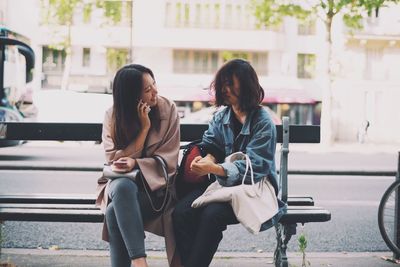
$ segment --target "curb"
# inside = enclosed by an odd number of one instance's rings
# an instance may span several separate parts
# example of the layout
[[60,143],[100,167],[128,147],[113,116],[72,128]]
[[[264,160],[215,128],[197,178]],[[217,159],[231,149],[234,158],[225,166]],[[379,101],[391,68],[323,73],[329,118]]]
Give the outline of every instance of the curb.
[[[84,250],[42,249],[13,248],[2,248],[2,253],[7,254],[21,255],[66,256],[76,256],[99,257],[109,257],[109,250]],[[375,257],[379,257],[392,254],[390,251],[384,251],[380,252],[307,252],[307,258],[356,258]],[[273,258],[274,252],[230,252],[220,251],[215,254],[215,258],[226,258],[224,259],[233,258]],[[146,251],[149,258],[166,258],[166,251]],[[292,258],[302,257],[301,252],[289,252],[288,255]]]

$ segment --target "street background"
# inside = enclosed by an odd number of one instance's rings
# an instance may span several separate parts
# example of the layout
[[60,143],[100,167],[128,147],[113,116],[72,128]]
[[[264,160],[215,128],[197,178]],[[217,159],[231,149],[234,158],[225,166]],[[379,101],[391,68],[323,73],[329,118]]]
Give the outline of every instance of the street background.
[[[314,198],[316,206],[322,206],[332,213],[331,221],[323,223],[310,223],[302,227],[298,227],[298,231],[306,235],[308,242],[307,252],[333,253],[346,263],[346,255],[372,257],[376,260],[381,255],[390,255],[379,233],[377,222],[377,214],[380,198],[387,187],[394,181],[394,177],[375,176],[289,175],[289,195],[309,195]],[[42,260],[56,253],[68,253],[68,251],[86,251],[89,256],[92,250],[107,253],[94,257],[106,263],[108,244],[100,239],[102,225],[97,223],[6,222],[2,225],[3,237],[3,247],[11,258],[18,254],[17,260],[23,259],[27,255],[11,249],[31,249],[29,255],[33,257],[45,253],[38,258]],[[381,145],[350,143],[338,143],[328,148],[318,144],[291,144],[289,156],[289,170],[325,170],[374,171],[395,171],[397,166],[397,152],[399,148]],[[53,142],[35,141],[15,147],[0,148],[0,163],[3,167],[7,165],[22,166],[69,166],[102,167],[104,160],[102,146],[93,142]],[[101,172],[77,172],[67,171],[63,172],[41,171],[2,170],[0,178],[0,194],[27,193],[56,193],[94,194],[97,179]],[[42,91],[35,97],[40,109],[38,121],[101,122],[104,111],[110,103],[110,96],[81,94],[73,92],[50,92]],[[219,253],[230,253],[240,258],[241,253],[263,257],[270,257],[276,243],[273,228],[256,236],[252,235],[239,225],[229,226],[219,247]],[[163,238],[148,233],[146,239],[146,247],[152,253],[164,252]],[[297,234],[289,244],[288,252],[298,252]],[[329,264],[329,255],[317,254],[314,263],[325,258]],[[360,252],[368,254],[351,254],[355,252]],[[380,260],[378,264],[389,264]],[[215,266],[223,266],[216,261]],[[279,146],[277,156],[279,165]],[[299,253],[294,255],[300,260]],[[243,256],[246,263],[250,260]],[[55,248],[60,252],[51,252]],[[258,266],[255,261],[251,266]]]

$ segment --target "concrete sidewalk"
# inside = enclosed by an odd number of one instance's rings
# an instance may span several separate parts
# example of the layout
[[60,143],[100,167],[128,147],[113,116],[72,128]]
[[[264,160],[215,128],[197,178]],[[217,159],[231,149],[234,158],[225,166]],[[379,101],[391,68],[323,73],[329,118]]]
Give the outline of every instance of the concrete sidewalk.
[[[355,153],[364,154],[385,153],[397,155],[398,152],[400,152],[400,144],[385,144],[363,143],[363,144],[355,142],[335,142],[328,146],[320,143],[314,144],[301,144],[293,143],[289,144],[290,151],[306,152],[315,153]],[[277,151],[280,150],[278,146]]]
[[[101,267],[110,266],[108,254],[108,251],[94,251],[62,250],[17,249],[2,249],[2,261],[8,260],[20,267],[72,267],[76,266],[89,267]],[[347,253],[331,252],[327,253],[323,252],[309,252],[306,256],[312,267],[320,266],[329,267],[393,267],[398,265],[382,259],[382,256],[391,257],[390,252],[376,252],[372,253],[364,252],[356,252]],[[270,266],[274,266],[272,262],[273,253],[254,253],[232,252],[218,252],[210,266],[215,267],[238,267],[249,266],[253,267]],[[164,251],[150,251],[148,254],[148,262],[150,267],[161,267],[168,266]],[[302,257],[300,253],[289,253],[289,262],[292,267],[296,266],[300,267],[302,263]]]

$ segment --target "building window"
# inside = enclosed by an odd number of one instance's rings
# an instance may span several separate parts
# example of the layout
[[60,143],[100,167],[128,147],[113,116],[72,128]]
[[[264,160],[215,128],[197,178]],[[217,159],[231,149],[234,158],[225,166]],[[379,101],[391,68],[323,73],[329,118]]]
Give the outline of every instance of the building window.
[[227,4],[225,7],[225,24],[224,22],[225,28],[227,28],[232,27],[233,25],[233,15],[232,4]]
[[43,46],[42,57],[43,71],[48,72],[61,72],[63,71],[65,62],[66,54],[65,50],[59,50],[51,48],[47,46]]
[[364,78],[368,80],[375,79],[383,79],[384,77],[385,66],[382,64],[383,58],[383,48],[381,47],[369,47],[365,49],[365,59]]
[[107,72],[110,74],[114,74],[118,69],[127,64],[128,60],[129,53],[128,49],[111,48],[107,48],[106,56],[107,64]]
[[92,5],[88,4],[83,4],[82,15],[82,19],[84,24],[89,24],[91,23],[92,15],[93,8]]
[[200,27],[201,26],[202,16],[202,8],[200,3],[197,3],[195,6],[195,14],[194,25],[192,26],[196,27]]
[[200,74],[215,73],[221,65],[225,62],[234,58],[241,58],[249,61],[255,69],[259,75],[267,75],[268,71],[268,54],[265,52],[248,52],[226,51],[183,50],[173,50],[173,71],[176,73],[196,73]]
[[220,28],[221,26],[221,8],[221,4],[217,3],[215,3],[213,9],[213,14],[212,19],[213,23],[212,27],[215,28]]
[[180,50],[177,50],[173,51],[173,71],[176,73],[184,73],[188,71],[189,56],[189,52],[187,51]]
[[83,48],[82,61],[82,66],[85,67],[89,67],[90,65],[91,52],[90,48]]
[[165,0],[165,22],[167,27],[210,28],[216,29],[220,28],[233,29],[257,29],[256,21],[248,0],[224,1],[202,0]]
[[182,4],[179,2],[175,4],[175,26],[180,26],[182,19],[181,10],[182,12],[181,8]]
[[188,27],[190,22],[190,7],[188,3],[187,2],[184,6],[184,27]]
[[108,0],[104,1],[98,1],[100,6],[102,6],[103,10],[103,20],[105,24],[113,25],[118,26],[129,26],[130,28],[132,21],[132,10],[133,6],[132,1],[119,1]]
[[297,57],[297,77],[300,78],[307,79],[311,79],[315,77],[316,61],[316,56],[313,54],[298,54]]
[[316,31],[316,21],[311,19],[303,21],[302,20],[298,20],[298,35],[315,35]]
[[253,66],[259,75],[264,75],[264,76],[268,74],[268,54],[266,53],[252,53],[251,56],[251,62]]
[[180,50],[175,50],[173,53],[173,69],[175,73],[212,73],[216,71],[218,66],[218,57],[216,52],[212,51],[202,51]]

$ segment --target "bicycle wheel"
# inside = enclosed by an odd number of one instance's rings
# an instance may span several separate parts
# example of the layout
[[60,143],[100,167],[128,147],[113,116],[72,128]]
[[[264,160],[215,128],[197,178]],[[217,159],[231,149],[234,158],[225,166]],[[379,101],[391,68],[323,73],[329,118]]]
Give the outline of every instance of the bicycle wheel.
[[378,215],[378,221],[379,229],[383,239],[387,245],[396,255],[396,257],[400,256],[400,202],[399,204],[400,196],[400,180],[397,180],[390,185],[383,195],[379,206]]

